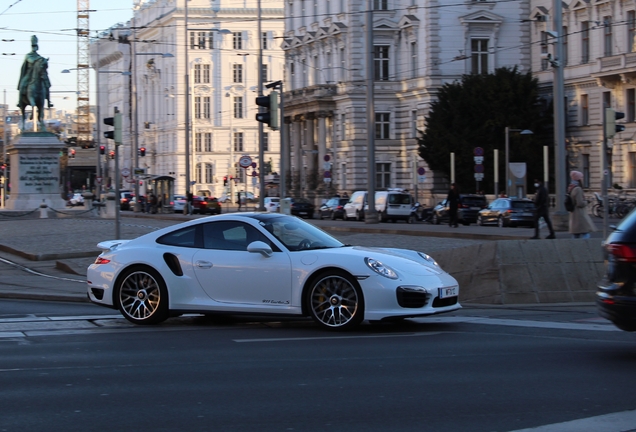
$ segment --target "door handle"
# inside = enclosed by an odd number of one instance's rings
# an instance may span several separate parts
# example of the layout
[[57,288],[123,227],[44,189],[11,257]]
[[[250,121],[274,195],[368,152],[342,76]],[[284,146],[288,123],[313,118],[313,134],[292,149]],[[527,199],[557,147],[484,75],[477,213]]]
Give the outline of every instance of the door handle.
[[213,266],[214,265],[210,262],[208,261],[196,261],[194,266],[204,269],[212,268]]

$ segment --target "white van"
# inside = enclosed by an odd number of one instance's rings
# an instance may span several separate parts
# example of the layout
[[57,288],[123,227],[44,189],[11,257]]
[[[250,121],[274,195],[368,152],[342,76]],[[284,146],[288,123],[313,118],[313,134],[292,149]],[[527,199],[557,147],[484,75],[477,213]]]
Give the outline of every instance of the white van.
[[360,221],[364,219],[364,209],[366,204],[367,192],[365,191],[355,191],[351,196],[348,203],[344,207],[344,220],[350,220],[354,219]]
[[[381,222],[402,220],[409,221],[412,207],[413,207],[414,201],[411,195],[406,190],[400,189],[387,189],[389,190],[376,192],[375,197],[375,206]],[[366,208],[368,209],[368,204]]]

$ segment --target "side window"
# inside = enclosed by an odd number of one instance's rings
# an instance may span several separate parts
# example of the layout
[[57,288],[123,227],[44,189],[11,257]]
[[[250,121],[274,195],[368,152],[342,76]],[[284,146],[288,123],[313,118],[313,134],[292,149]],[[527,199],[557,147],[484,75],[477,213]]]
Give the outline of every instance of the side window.
[[203,225],[203,247],[206,249],[246,251],[249,244],[255,241],[262,241],[272,246],[271,242],[255,228],[247,224],[233,221],[225,221],[221,222],[213,222]]
[[196,226],[188,227],[165,235],[157,239],[157,243],[162,244],[181,247],[200,248],[202,245],[199,225]]

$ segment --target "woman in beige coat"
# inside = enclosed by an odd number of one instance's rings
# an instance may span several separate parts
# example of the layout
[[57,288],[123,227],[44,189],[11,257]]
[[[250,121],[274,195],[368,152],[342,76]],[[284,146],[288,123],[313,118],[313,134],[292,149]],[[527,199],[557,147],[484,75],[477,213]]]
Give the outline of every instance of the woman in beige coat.
[[590,238],[590,233],[596,231],[596,229],[587,211],[587,201],[585,198],[580,182],[583,178],[583,174],[578,171],[571,171],[570,174],[572,181],[568,187],[568,193],[571,197],[574,205],[574,209],[569,216],[569,231],[572,235],[573,238]]

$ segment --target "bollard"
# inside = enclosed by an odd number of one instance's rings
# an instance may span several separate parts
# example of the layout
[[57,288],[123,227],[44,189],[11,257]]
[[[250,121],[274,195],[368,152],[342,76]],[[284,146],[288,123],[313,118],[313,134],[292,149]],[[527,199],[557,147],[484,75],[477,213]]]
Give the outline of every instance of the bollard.
[[43,201],[40,205],[40,217],[41,219],[48,218],[48,208],[47,204]]
[[110,192],[106,194],[106,211],[101,213],[101,217],[106,218],[115,218],[116,216],[116,205],[119,205],[118,201],[117,203],[115,193]]

